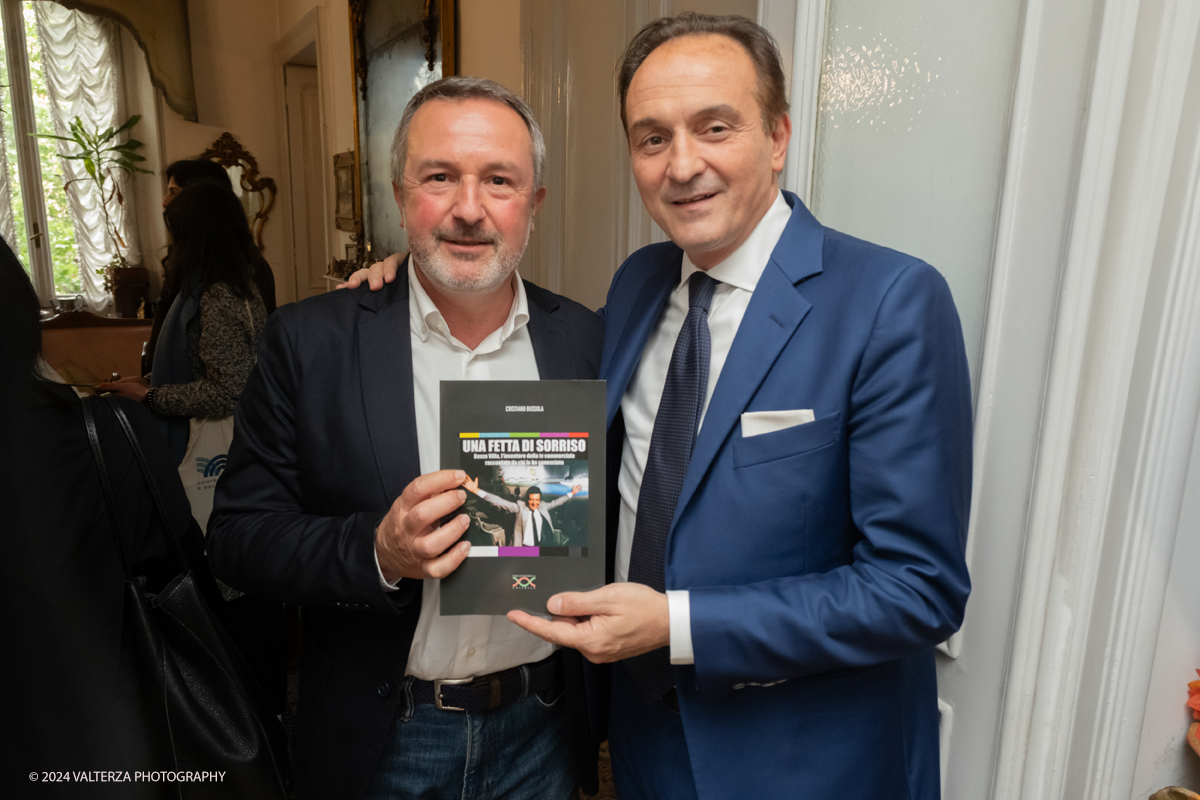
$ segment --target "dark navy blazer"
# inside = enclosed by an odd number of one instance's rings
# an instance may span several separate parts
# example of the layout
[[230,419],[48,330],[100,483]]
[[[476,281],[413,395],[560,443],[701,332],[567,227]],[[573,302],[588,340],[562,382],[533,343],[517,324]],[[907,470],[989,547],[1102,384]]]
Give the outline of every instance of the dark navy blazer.
[[[385,593],[380,586],[374,553],[375,527],[408,483],[420,474],[413,389],[407,268],[404,264],[396,281],[375,294],[368,287],[332,292],[277,309],[259,337],[258,362],[237,407],[234,438],[227,467],[218,483],[207,543],[213,572],[232,587],[303,606],[302,664],[293,753],[301,799],[356,798],[363,793],[379,759],[401,699],[400,689],[421,604],[420,582],[404,580],[399,591]],[[602,321],[585,307],[526,282],[530,336],[541,378],[586,379],[596,378],[603,334]],[[582,785],[594,793],[596,785],[596,748],[586,721],[580,654],[564,650],[568,681],[567,700],[572,750]]]
[[[794,195],[784,193],[793,213],[750,301],[703,420],[668,540],[665,587],[689,590],[695,666],[674,667],[690,759],[699,797],[855,797],[938,798],[938,732],[934,647],[960,626],[970,586],[964,556],[971,487],[972,420],[969,375],[959,320],[948,286],[937,271],[917,259],[823,228]],[[601,378],[607,378],[610,464],[619,465],[624,428],[618,407],[648,339],[680,277],[682,250],[668,242],[633,253],[615,276],[604,312],[607,324]],[[813,409],[814,422],[746,438],[739,427],[743,411]],[[591,692],[593,725],[602,733],[606,713],[600,692]],[[615,497],[610,503],[609,552],[615,551]]]

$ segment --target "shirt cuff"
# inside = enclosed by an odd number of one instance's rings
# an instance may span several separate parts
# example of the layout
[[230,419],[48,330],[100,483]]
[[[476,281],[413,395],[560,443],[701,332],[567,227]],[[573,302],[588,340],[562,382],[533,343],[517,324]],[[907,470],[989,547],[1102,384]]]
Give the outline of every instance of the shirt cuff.
[[[393,583],[388,582],[383,575],[378,559],[378,552],[372,547],[373,555],[381,587],[386,592],[398,590],[399,579]],[[689,641],[689,648],[690,646],[690,639]]]
[[670,664],[675,665],[689,665],[694,664],[694,657],[690,624],[690,596],[688,590],[670,590],[666,591],[668,601],[669,619],[670,653]]

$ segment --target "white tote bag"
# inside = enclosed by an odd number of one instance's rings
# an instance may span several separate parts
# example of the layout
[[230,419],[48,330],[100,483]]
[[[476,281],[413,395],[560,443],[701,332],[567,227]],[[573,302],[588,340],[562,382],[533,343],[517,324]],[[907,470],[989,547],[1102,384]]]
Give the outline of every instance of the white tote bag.
[[229,448],[233,438],[234,416],[216,418],[191,418],[190,425],[188,448],[178,470],[194,516],[205,533],[212,510],[216,483],[226,464]]
[[[178,469],[194,517],[205,534],[213,506],[216,483],[226,464],[234,430],[234,415],[216,418],[190,418],[188,449]],[[253,313],[247,299],[246,310],[253,329]]]

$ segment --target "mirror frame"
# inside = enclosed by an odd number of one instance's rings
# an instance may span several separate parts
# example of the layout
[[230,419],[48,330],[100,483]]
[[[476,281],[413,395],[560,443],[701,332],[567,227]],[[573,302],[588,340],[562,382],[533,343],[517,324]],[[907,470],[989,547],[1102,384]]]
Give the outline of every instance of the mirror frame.
[[271,178],[259,175],[257,161],[237,140],[230,132],[225,132],[197,158],[206,159],[214,161],[224,168],[238,166],[242,168],[241,187],[245,192],[262,192],[265,196],[265,203],[249,223],[257,247],[261,252],[265,249],[262,237],[262,230],[275,201],[277,192],[275,181]]

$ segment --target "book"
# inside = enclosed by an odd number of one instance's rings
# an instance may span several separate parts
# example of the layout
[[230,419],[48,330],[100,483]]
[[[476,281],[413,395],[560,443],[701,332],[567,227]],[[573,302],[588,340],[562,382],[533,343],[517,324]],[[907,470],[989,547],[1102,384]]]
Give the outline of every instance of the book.
[[545,616],[547,599],[558,592],[591,590],[604,585],[606,460],[605,445],[605,381],[441,381],[441,467],[462,470],[467,474],[467,501],[455,514],[466,513],[471,521],[463,537],[473,546],[460,567],[440,582],[440,615],[502,615],[515,608]]

